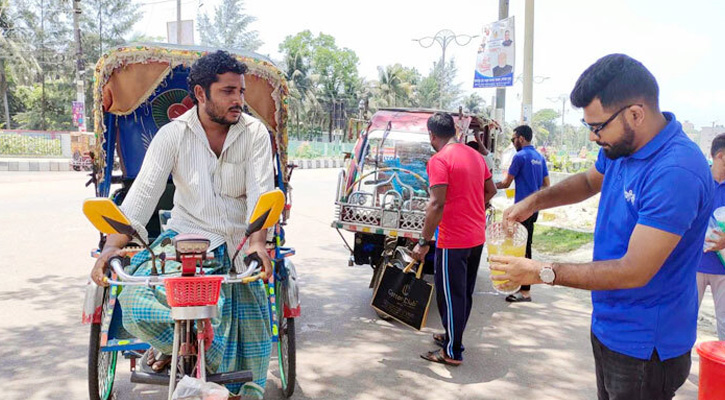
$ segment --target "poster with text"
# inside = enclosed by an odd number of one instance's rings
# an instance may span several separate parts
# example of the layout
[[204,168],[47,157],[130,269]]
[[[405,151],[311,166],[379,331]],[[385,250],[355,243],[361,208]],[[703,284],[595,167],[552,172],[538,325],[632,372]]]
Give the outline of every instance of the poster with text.
[[514,17],[510,17],[484,26],[482,34],[482,40],[477,51],[477,55],[474,79],[473,88],[487,88],[512,86],[514,81],[514,66],[515,56]]

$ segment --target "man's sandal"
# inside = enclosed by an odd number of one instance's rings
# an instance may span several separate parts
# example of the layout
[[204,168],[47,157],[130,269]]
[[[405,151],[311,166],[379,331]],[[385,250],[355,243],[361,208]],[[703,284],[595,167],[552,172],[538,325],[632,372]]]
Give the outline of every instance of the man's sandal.
[[424,359],[432,362],[444,364],[452,366],[458,366],[462,364],[462,361],[450,358],[446,355],[442,349],[441,350],[431,351],[419,356]]
[[446,343],[445,334],[434,334],[433,337],[434,343],[438,346],[442,348],[445,348],[447,344]]
[[144,355],[142,361],[146,363],[146,365],[150,367],[153,372],[160,372],[167,368],[171,362],[171,355],[167,355],[159,352],[159,356],[157,359],[156,354],[157,350],[150,348]]

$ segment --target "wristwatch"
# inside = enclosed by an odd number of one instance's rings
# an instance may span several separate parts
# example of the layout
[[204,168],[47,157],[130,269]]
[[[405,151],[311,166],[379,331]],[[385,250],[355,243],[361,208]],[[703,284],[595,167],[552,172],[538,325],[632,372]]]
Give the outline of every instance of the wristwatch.
[[553,285],[556,277],[555,271],[553,269],[553,264],[545,264],[541,269],[539,273],[539,276],[543,283],[551,285]]
[[418,241],[418,245],[421,247],[430,246],[430,240],[427,240],[421,237]]

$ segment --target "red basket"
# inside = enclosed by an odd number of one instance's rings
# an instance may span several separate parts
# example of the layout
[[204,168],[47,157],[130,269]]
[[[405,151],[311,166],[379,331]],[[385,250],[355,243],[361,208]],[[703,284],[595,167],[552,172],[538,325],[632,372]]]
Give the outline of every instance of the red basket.
[[178,277],[168,278],[164,280],[166,291],[168,304],[172,307],[183,307],[216,305],[218,301],[221,284],[224,278],[221,276],[196,276],[194,277]]

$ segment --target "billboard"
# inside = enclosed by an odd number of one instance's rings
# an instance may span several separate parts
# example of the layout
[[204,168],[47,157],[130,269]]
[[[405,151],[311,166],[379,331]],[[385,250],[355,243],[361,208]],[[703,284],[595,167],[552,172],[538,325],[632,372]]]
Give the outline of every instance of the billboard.
[[487,88],[512,86],[514,81],[515,52],[514,17],[509,18],[494,22],[483,27],[482,41],[478,48],[474,77],[473,88]]

